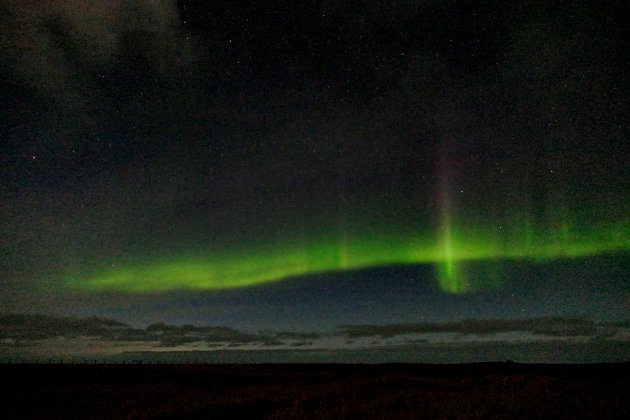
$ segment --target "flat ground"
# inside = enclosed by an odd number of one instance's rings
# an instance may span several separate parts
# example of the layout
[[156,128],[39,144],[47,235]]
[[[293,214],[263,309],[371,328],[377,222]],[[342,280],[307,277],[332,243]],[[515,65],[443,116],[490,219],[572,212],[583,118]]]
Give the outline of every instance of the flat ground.
[[254,365],[0,365],[0,418],[163,418],[167,417],[229,419],[238,418],[302,419],[425,418],[630,418],[630,364],[580,365],[528,365],[507,363],[461,365],[336,365],[332,364]]

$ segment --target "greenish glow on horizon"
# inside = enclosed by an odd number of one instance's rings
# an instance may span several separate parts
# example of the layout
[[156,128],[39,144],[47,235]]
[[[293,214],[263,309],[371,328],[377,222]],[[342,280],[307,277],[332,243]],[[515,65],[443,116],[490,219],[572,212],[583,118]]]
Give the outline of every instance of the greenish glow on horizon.
[[569,233],[551,232],[544,238],[532,239],[531,227],[526,223],[522,241],[501,242],[494,234],[481,234],[445,223],[440,237],[421,238],[411,234],[387,235],[341,233],[341,239],[330,235],[317,239],[310,238],[284,245],[272,244],[227,252],[197,252],[175,257],[153,258],[142,264],[130,264],[103,270],[96,270],[94,275],[70,275],[67,281],[72,288],[90,291],[111,291],[133,293],[151,293],[178,290],[216,290],[251,286],[305,275],[399,265],[434,264],[436,268],[436,280],[441,290],[451,293],[463,293],[488,288],[497,288],[498,279],[487,278],[487,284],[468,285],[464,271],[465,263],[471,261],[491,261],[501,259],[534,260],[545,261],[564,258],[577,258],[630,249],[630,230],[625,226],[580,236],[571,241]]

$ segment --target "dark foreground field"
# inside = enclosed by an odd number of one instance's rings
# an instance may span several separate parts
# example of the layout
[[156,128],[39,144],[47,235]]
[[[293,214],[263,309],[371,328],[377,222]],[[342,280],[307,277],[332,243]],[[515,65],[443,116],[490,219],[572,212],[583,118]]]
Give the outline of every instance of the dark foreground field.
[[586,365],[527,365],[508,363],[462,365],[329,365],[325,364],[281,365],[1,365],[0,418],[150,418],[154,417],[211,418],[294,418],[298,419],[375,418],[630,418],[630,364]]

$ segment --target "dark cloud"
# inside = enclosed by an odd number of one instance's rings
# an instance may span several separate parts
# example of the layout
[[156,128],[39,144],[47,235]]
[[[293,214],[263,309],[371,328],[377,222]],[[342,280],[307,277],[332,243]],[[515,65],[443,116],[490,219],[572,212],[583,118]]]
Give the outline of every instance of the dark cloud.
[[536,335],[560,337],[587,336],[596,336],[601,337],[614,335],[618,328],[623,328],[625,323],[598,323],[591,320],[578,318],[547,318],[504,320],[468,320],[446,323],[421,323],[378,325],[354,325],[340,326],[335,333],[327,334],[316,332],[281,332],[268,331],[257,333],[245,333],[229,327],[216,326],[172,325],[161,323],[150,324],[146,329],[134,328],[118,321],[93,317],[89,318],[75,318],[38,315],[8,314],[0,317],[0,338],[25,341],[61,337],[67,338],[88,337],[99,337],[116,341],[157,341],[163,346],[175,346],[194,342],[217,343],[221,342],[236,345],[259,343],[266,345],[277,345],[286,344],[288,339],[292,346],[303,346],[325,336],[345,335],[349,338],[372,337],[390,338],[395,336],[416,333],[452,333],[485,335],[516,331],[525,331]]
[[467,320],[445,323],[417,323],[382,325],[362,325],[340,326],[339,331],[351,338],[377,336],[388,338],[399,335],[415,333],[446,333],[450,332],[464,334],[494,334],[515,331],[526,331],[536,335],[564,337],[579,336],[592,336],[596,334],[600,325],[593,321],[585,319],[556,317],[556,318],[519,319],[513,320]]
[[[314,361],[325,355],[332,361],[360,359],[370,363],[381,363],[395,360],[416,361],[421,360],[446,363],[486,360],[504,360],[508,356],[514,360],[533,360],[532,347],[543,351],[541,360],[557,361],[557,354],[572,355],[570,360],[592,360],[593,355],[583,358],[579,349],[586,348],[612,354],[620,352],[609,360],[617,360],[627,353],[628,339],[626,330],[611,323],[605,323],[576,318],[548,318],[513,320],[469,320],[439,324],[407,324],[342,326],[336,331],[324,333],[274,332],[245,333],[229,327],[153,324],[143,330],[112,320],[97,318],[65,318],[40,315],[7,314],[0,317],[0,360],[38,360],[54,357],[69,361],[77,357],[86,360],[99,360],[110,357],[121,357],[120,361],[137,360],[131,352],[143,352],[142,360],[156,361],[166,357],[169,362],[206,360],[223,363],[235,354],[236,360],[284,361],[289,360]],[[438,332],[462,334],[436,343],[423,337],[405,337],[406,334],[424,334]],[[530,333],[540,338],[525,334],[518,334],[521,339],[516,341],[488,335],[508,332]],[[463,334],[486,335],[483,340],[464,340]],[[540,336],[555,338],[545,341]],[[392,341],[387,338],[403,336]],[[312,360],[309,354],[317,354]]]
[[190,325],[174,326],[161,323],[152,324],[145,329],[135,328],[114,320],[93,317],[87,318],[58,317],[42,315],[8,314],[0,317],[0,338],[22,341],[37,340],[62,337],[66,338],[95,337],[115,341],[144,341],[158,342],[164,346],[174,346],[198,341],[213,342],[227,342],[248,343],[262,340],[258,336],[240,332],[232,328],[224,327],[199,327]]
[[268,338],[264,340],[263,339],[262,345],[265,346],[269,347],[270,346],[280,346],[285,344],[285,342],[280,340],[277,340],[272,338]]
[[58,337],[101,336],[112,337],[120,333],[124,336],[129,333],[138,331],[118,321],[93,317],[91,318],[83,318],[55,317],[42,315],[6,314],[0,317],[0,337],[21,340],[37,340]]
[[285,339],[312,340],[320,338],[323,336],[322,333],[314,332],[305,332],[287,331],[282,332],[273,332],[273,337],[279,339]]
[[163,323],[158,323],[148,326],[146,329],[150,336],[159,338],[161,346],[175,346],[193,342],[200,342],[202,341],[207,343],[224,342],[235,344],[244,344],[261,341],[261,339],[258,335],[244,333],[232,328],[226,327],[199,326],[187,325],[177,326],[167,325]]

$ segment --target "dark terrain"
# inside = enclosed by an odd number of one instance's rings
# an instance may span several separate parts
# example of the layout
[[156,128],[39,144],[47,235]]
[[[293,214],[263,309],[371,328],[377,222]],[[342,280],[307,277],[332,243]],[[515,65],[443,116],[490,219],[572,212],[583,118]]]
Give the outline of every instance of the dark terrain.
[[462,365],[436,365],[392,364],[388,365],[318,364],[192,365],[0,365],[1,386],[1,418],[161,418],[170,417],[193,418],[294,418],[298,419],[371,418],[630,418],[630,364],[574,365],[529,365],[506,362]]

